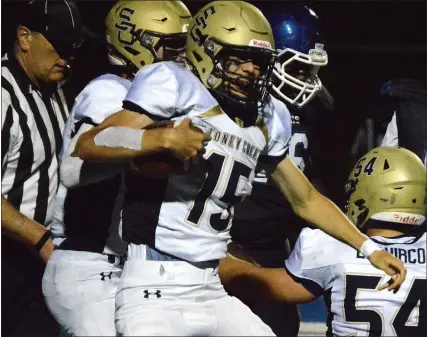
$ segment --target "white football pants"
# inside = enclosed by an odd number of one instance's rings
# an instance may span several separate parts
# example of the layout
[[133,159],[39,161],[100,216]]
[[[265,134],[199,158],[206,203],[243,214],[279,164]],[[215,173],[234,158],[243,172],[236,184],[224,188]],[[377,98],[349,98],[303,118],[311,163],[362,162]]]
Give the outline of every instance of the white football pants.
[[64,250],[55,250],[48,261],[42,281],[42,288],[45,300],[52,314],[67,333],[77,336],[117,336],[114,318],[115,312],[115,296],[122,269],[120,258],[111,256],[110,263],[108,255],[88,252]]
[[217,274],[217,268],[213,266],[209,268],[198,268],[185,261],[162,261],[126,260],[116,296],[116,328],[119,334],[126,336],[274,336],[272,330],[242,302],[226,293]]

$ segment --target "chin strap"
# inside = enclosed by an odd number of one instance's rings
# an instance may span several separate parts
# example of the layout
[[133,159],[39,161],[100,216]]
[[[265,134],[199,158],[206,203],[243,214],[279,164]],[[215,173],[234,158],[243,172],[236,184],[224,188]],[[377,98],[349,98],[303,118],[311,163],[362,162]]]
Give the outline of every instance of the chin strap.
[[59,87],[61,87],[68,81],[69,81],[72,76],[72,69],[69,63],[67,62],[65,65],[64,70],[65,68],[63,75],[64,76],[62,80],[59,83]]
[[248,104],[244,104],[229,98],[230,97],[224,97],[219,91],[214,89],[210,89],[210,91],[226,114],[240,127],[248,127],[256,125],[256,122],[258,118],[258,105],[256,104],[250,105]]

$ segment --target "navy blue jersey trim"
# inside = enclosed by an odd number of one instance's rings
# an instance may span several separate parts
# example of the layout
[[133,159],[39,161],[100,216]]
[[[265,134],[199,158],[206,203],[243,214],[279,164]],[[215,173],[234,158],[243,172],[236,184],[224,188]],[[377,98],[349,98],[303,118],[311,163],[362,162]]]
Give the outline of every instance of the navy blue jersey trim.
[[288,273],[292,278],[294,281],[302,285],[307,290],[315,296],[318,297],[322,295],[324,293],[324,289],[316,282],[312,280],[304,278],[299,277],[290,272],[288,268],[287,269],[285,265],[285,268]]
[[138,105],[130,101],[125,100],[124,102],[123,100],[123,109],[124,109],[146,115],[148,117],[154,121],[158,121],[165,120],[168,118],[163,118],[156,115],[154,115],[148,112],[144,109]]

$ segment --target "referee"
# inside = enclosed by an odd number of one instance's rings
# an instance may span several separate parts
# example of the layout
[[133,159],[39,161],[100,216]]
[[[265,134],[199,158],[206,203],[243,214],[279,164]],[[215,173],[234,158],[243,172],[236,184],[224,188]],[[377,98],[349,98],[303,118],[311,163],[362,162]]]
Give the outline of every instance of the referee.
[[72,0],[32,0],[20,12],[19,23],[16,29],[16,37],[13,47],[2,59],[2,135],[1,148],[2,170],[2,212],[1,216],[2,234],[2,335],[7,336],[23,335],[30,336],[57,336],[57,326],[44,304],[41,288],[41,280],[46,262],[53,250],[53,244],[47,229],[52,219],[54,199],[58,185],[58,157],[61,147],[63,127],[68,115],[68,110],[63,93],[59,86],[69,75],[69,62],[82,41],[84,32],[79,11]]

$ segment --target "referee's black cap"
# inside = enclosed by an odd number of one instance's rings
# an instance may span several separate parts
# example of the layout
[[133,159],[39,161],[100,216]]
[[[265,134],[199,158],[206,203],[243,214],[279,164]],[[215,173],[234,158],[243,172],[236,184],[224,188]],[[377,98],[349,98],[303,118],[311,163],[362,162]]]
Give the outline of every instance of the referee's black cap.
[[73,0],[32,0],[26,2],[25,9],[19,17],[19,24],[25,26],[31,30],[41,33],[53,46],[61,57],[65,59],[74,54],[77,49],[81,46],[84,40],[97,38],[97,36],[88,30],[83,24],[81,14],[76,4]]

